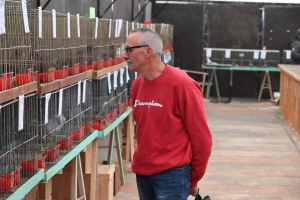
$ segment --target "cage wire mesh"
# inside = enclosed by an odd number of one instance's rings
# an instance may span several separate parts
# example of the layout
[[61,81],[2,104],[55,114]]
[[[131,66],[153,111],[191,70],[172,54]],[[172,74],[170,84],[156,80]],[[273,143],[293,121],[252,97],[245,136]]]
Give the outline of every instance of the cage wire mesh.
[[32,31],[32,35],[31,39],[32,43],[32,49],[31,58],[34,62],[34,71],[38,72],[37,78],[39,81],[39,83],[49,83],[59,78],[66,78],[65,62],[66,61],[64,48],[65,46],[65,27],[66,25],[65,14],[63,14],[41,10],[31,10],[29,13],[29,24]]
[[90,18],[91,19],[86,19],[87,29],[86,28],[87,46],[87,61],[88,69],[91,70],[98,70],[102,69],[101,65],[100,64],[101,58],[100,54],[102,45],[101,44],[101,35],[100,37],[101,31],[101,24],[99,23],[99,19],[97,18],[94,19]]
[[66,37],[66,48],[68,48],[67,53],[67,59],[66,59],[68,67],[68,72],[69,76],[75,75],[81,73],[85,71],[87,71],[87,45],[86,30],[86,26],[85,17],[79,17],[79,15],[75,16],[70,15],[70,21],[69,19],[70,27],[70,37]]
[[26,84],[33,81],[32,70],[32,63],[29,56],[31,46],[30,41],[30,33],[25,32],[25,22],[28,22],[23,17],[22,2],[5,1],[4,10],[5,8],[5,18],[2,20],[5,20],[5,33],[2,35],[0,35],[0,49],[1,53],[0,68],[0,72],[1,76],[0,81],[0,91],[10,89],[15,85],[17,86],[21,85]]
[[113,20],[109,19],[99,19],[99,25],[100,23],[102,28],[100,36],[101,38],[101,47],[99,47],[100,55],[101,59],[101,63],[100,64],[102,68],[106,68],[112,66],[114,61],[113,58],[114,50],[111,44],[112,36],[114,33],[114,29],[111,27],[114,27],[115,24]]
[[0,149],[0,159],[1,163],[0,170],[0,199],[8,197],[10,195],[36,173],[38,168],[42,168],[41,161],[42,163],[42,157],[38,155],[37,114],[37,93],[25,95],[24,98],[19,97],[19,99],[8,102],[2,105],[0,119],[1,127],[0,125],[1,133],[0,140],[1,144]]
[[112,20],[112,29],[113,34],[111,39],[111,43],[112,55],[111,53],[112,61],[112,65],[114,65],[119,64],[123,62],[123,60],[122,56],[124,52],[124,46],[125,40],[126,26],[125,21],[121,20],[122,19]]
[[108,74],[103,76],[96,79],[92,79],[92,104],[93,110],[92,108],[93,122],[93,128],[96,130],[102,130],[108,126],[111,122],[112,116],[112,112],[113,92],[111,88],[112,87],[111,82],[111,76],[112,75]]
[[82,86],[81,92],[82,90],[82,98],[81,107],[83,114],[82,125],[84,128],[85,136],[90,135],[93,130],[92,125],[92,79],[90,78],[82,81],[81,88]]

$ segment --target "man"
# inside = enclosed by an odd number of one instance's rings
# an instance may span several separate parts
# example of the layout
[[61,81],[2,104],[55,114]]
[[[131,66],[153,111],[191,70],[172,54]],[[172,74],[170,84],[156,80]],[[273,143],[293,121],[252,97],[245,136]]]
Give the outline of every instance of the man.
[[292,48],[291,52],[292,64],[298,64],[296,65],[300,64],[300,29],[298,29],[297,32],[296,36],[292,38],[292,43],[291,48]]
[[153,30],[149,28],[139,28],[131,31],[126,41],[123,57],[126,61],[130,70],[136,71],[141,75],[133,83],[131,90],[133,105],[133,116],[136,123],[136,136],[138,146],[134,154],[132,165],[132,170],[136,175],[139,197],[142,200],[158,200],[167,199],[186,200],[190,193],[194,197],[197,193],[197,183],[203,176],[206,170],[212,147],[212,136],[207,121],[202,92],[198,84],[185,73],[178,69],[166,64],[161,61],[162,47],[162,41],[159,35]]

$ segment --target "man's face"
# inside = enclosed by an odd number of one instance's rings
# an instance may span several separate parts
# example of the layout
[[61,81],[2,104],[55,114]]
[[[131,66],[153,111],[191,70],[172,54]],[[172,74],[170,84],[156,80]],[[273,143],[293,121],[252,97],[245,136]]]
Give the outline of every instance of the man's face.
[[130,34],[126,40],[125,46],[125,50],[123,56],[123,57],[127,63],[130,70],[137,71],[139,71],[139,69],[145,60],[144,54],[145,48],[148,45],[141,44],[139,39],[141,34],[140,32],[137,32]]

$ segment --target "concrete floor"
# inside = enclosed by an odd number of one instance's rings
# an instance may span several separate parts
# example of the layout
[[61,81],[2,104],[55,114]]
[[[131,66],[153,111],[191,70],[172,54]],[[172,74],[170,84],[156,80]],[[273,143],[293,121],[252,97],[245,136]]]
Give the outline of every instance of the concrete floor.
[[[278,106],[273,106],[268,102],[257,103],[257,99],[233,99],[230,104],[206,102],[209,125],[213,134],[214,142],[212,155],[205,176],[198,184],[202,196],[209,194],[212,200],[295,200],[300,199],[300,160],[299,141],[295,134],[283,120]],[[135,176],[130,169],[130,164],[127,164],[125,178],[126,184],[121,187],[121,191],[114,197],[114,200],[139,200],[135,180]],[[195,199],[190,196],[189,200]]]

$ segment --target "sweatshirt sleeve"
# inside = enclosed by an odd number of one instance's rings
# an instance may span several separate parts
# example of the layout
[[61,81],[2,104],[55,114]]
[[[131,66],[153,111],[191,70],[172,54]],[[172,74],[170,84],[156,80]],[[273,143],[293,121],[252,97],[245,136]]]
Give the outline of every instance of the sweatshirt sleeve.
[[185,126],[190,138],[191,146],[192,150],[191,169],[191,187],[196,187],[199,180],[201,180],[205,173],[210,155],[212,150],[212,135],[208,125],[202,92],[200,88],[196,86],[186,89],[181,97],[180,113],[182,115]]

